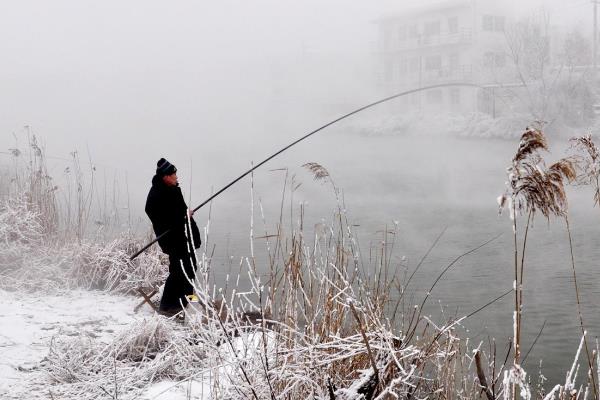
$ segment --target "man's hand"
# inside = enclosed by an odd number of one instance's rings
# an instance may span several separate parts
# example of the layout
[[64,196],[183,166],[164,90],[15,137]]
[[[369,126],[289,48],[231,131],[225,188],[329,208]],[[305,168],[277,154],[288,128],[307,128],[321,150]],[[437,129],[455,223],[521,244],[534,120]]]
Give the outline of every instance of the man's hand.
[[188,217],[191,218],[193,216],[194,212],[194,210],[192,209],[188,209]]

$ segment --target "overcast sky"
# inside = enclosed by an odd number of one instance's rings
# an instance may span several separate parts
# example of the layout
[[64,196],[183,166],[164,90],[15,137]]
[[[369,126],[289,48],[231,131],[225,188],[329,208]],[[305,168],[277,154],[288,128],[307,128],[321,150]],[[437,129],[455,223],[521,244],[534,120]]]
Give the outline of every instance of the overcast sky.
[[[30,125],[46,145],[49,156],[67,157],[72,150],[89,153],[95,163],[127,173],[142,187],[161,155],[183,164],[194,158],[196,167],[208,176],[217,167],[224,172],[210,183],[218,184],[224,176],[232,176],[252,159],[256,161],[324,122],[327,117],[374,100],[378,94],[370,90],[374,73],[371,64],[377,31],[374,19],[426,2],[379,0],[229,0],[209,1],[106,0],[102,1],[72,0],[34,1],[20,0],[0,2],[0,152],[14,146],[13,132],[23,141],[23,125]],[[585,27],[592,8],[588,0],[568,0],[544,2],[559,23],[578,21]]]
[[[14,146],[13,132],[23,139],[23,125],[29,125],[45,143],[49,155],[64,157],[76,149],[85,154],[89,148],[93,161],[104,166],[115,167],[137,176],[138,171],[151,171],[157,159],[164,156],[181,163],[198,158],[196,165],[205,171],[217,162],[228,163],[221,148],[226,147],[229,155],[256,148],[256,155],[243,156],[245,168],[251,159],[263,158],[268,150],[255,141],[284,137],[277,147],[323,121],[312,116],[294,132],[273,132],[271,106],[281,98],[298,102],[297,121],[315,104],[305,104],[300,100],[314,93],[327,93],[336,102],[333,87],[343,87],[355,73],[358,83],[372,79],[372,72],[346,58],[369,60],[376,32],[373,20],[382,14],[402,8],[390,1],[215,1],[51,1],[25,1],[1,3],[0,10],[0,49],[3,61],[0,65],[0,126],[2,151]],[[296,66],[305,64],[315,60],[314,68],[307,71]],[[329,57],[331,68],[318,70],[324,64],[323,57]],[[356,105],[365,101],[367,96],[356,96]]]

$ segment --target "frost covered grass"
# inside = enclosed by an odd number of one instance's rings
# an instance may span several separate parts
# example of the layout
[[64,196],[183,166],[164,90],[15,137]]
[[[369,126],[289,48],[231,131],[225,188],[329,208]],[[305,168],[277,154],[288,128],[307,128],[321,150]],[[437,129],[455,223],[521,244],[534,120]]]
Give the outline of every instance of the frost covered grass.
[[520,130],[529,123],[531,117],[525,114],[513,114],[495,118],[485,113],[453,113],[449,112],[432,115],[415,112],[402,113],[386,118],[379,118],[354,127],[355,131],[362,135],[369,136],[429,135],[434,136],[441,134],[462,137],[512,139],[518,138]]
[[112,240],[75,240],[67,241],[56,235],[45,233],[43,225],[40,221],[40,213],[22,196],[7,199],[0,203],[0,241],[4,244],[0,250],[0,288],[8,290],[22,289],[39,292],[52,293],[79,288],[110,290],[126,293],[140,286],[156,286],[165,279],[166,271],[157,250],[148,252],[134,262],[129,262],[129,254],[142,241],[127,234]]
[[[499,139],[512,140],[519,139],[523,128],[529,125],[534,118],[530,114],[516,108],[509,113],[504,113],[495,117],[485,112],[441,112],[413,111],[399,112],[391,116],[381,116],[371,119],[363,119],[352,126],[352,131],[360,135],[380,137],[399,136],[420,136],[445,137],[449,136],[461,138]],[[579,133],[584,125],[589,127],[589,123],[582,124],[582,120],[577,120],[578,124],[569,123],[561,118],[547,118],[553,122],[545,127],[546,133],[551,137],[568,138]],[[598,131],[597,121],[595,126],[591,127],[593,131]]]
[[[593,377],[597,369],[580,370],[582,343],[572,366],[565,366],[565,381],[546,393],[540,384],[537,391],[531,385],[531,376],[520,366],[517,345],[498,355],[493,342],[487,350],[465,337],[461,325],[467,315],[436,322],[422,313],[425,304],[443,274],[461,258],[476,252],[483,242],[444,267],[420,304],[411,305],[405,295],[409,281],[401,280],[399,271],[408,268],[392,261],[395,231],[386,229],[384,238],[363,257],[339,191],[325,168],[313,162],[305,165],[319,179],[331,186],[338,203],[331,219],[309,229],[302,206],[291,217],[294,223],[283,223],[283,203],[297,184],[286,175],[282,199],[282,212],[274,234],[270,234],[260,202],[251,197],[250,254],[241,259],[239,275],[229,277],[220,285],[209,284],[211,261],[206,248],[197,257],[200,262],[194,283],[199,299],[187,306],[184,323],[153,314],[131,325],[109,340],[82,335],[76,338],[56,335],[50,343],[47,355],[34,374],[51,398],[97,399],[174,398],[177,392],[182,398],[249,399],[416,399],[433,398],[494,399],[533,398],[548,399],[587,398],[597,390]],[[0,205],[0,240],[7,245],[0,251],[0,286],[13,290],[59,291],[77,287],[127,292],[139,286],[148,286],[163,282],[165,270],[158,252],[146,252],[131,263],[127,258],[143,241],[130,235],[111,240],[93,240],[75,235],[68,241],[57,226],[48,231],[42,212],[24,188],[6,197]],[[520,312],[522,305],[523,260],[515,274],[515,344],[519,341]],[[260,258],[254,254],[260,224],[254,221],[263,221],[266,255]],[[514,217],[521,199],[516,180],[511,193]],[[542,178],[552,172],[533,168],[530,179]],[[522,173],[524,168],[516,166],[515,173]],[[512,351],[514,362],[508,362]]]
[[[200,300],[187,306],[184,324],[155,315],[130,326],[107,344],[90,338],[55,339],[42,369],[42,377],[56,398],[211,398],[290,399],[303,398],[330,399],[451,398],[512,398],[512,383],[520,383],[524,397],[546,397],[542,388],[534,395],[529,376],[523,369],[510,368],[509,354],[497,354],[492,344],[486,352],[481,343],[472,343],[462,335],[462,316],[437,323],[417,311],[397,314],[397,320],[390,317],[398,301],[394,272],[388,269],[387,257],[377,257],[370,273],[360,265],[352,231],[339,217],[326,231],[314,236],[299,226],[294,232],[280,232],[280,238],[271,243],[272,273],[259,274],[253,266],[261,260],[245,257],[241,276],[230,279],[226,288],[208,287],[205,274],[211,261],[204,257],[195,285]],[[565,368],[566,383],[560,385],[546,398],[578,398],[591,388],[581,383],[577,385],[579,362],[577,357],[574,364]],[[239,280],[250,281],[250,289],[243,289],[232,283]],[[387,254],[389,244],[382,243],[379,254]]]
[[30,291],[52,293],[79,288],[110,290],[126,293],[140,286],[156,286],[165,279],[166,271],[157,249],[146,253],[134,262],[129,262],[129,254],[145,239],[135,237],[129,232],[113,237],[102,234],[108,227],[103,224],[96,224],[96,231],[90,229],[89,218],[92,213],[90,200],[94,192],[91,186],[86,193],[77,155],[73,153],[74,167],[68,171],[77,177],[71,184],[76,187],[73,194],[70,187],[60,190],[48,174],[44,153],[34,136],[29,138],[28,159],[24,160],[26,152],[13,148],[13,163],[6,176],[11,177],[7,181],[0,199],[0,287],[7,290],[23,289]]
[[[527,128],[521,137],[518,148],[507,171],[506,191],[498,200],[501,212],[505,207],[509,209],[514,241],[514,276],[513,287],[515,303],[513,317],[513,365],[505,374],[503,382],[505,399],[517,399],[517,392],[525,399],[531,398],[530,387],[526,372],[521,365],[522,325],[525,259],[527,240],[529,228],[537,211],[550,222],[550,216],[564,219],[571,256],[571,266],[580,328],[582,334],[580,346],[564,385],[558,385],[544,398],[579,398],[582,393],[584,398],[591,394],[595,399],[599,398],[600,388],[597,383],[598,366],[595,359],[598,351],[593,351],[588,344],[586,331],[581,306],[582,301],[578,285],[571,232],[568,215],[568,203],[565,185],[576,181],[595,184],[594,204],[597,204],[597,149],[590,136],[573,139],[573,147],[585,154],[563,158],[547,167],[542,152],[549,150],[545,135],[540,128]],[[573,382],[579,369],[578,360],[583,345],[587,359],[587,381],[577,389]],[[527,215],[526,222],[522,223],[518,220],[523,213]],[[522,230],[522,244],[518,238]]]
[[[385,316],[393,303],[385,287],[392,287],[392,281],[381,278],[387,273],[381,269],[368,278],[355,264],[353,240],[346,227],[332,226],[328,234],[307,243],[301,238],[308,232],[296,231],[291,242],[273,245],[293,249],[280,265],[274,265],[273,275],[263,276],[255,272],[250,258],[246,259],[243,275],[252,283],[251,290],[207,288],[203,275],[195,282],[201,300],[188,306],[185,325],[156,316],[130,327],[109,343],[100,343],[87,338],[54,341],[43,367],[50,390],[56,398],[135,398],[151,391],[156,383],[166,380],[184,388],[189,385],[202,388],[204,398],[281,398],[360,399],[453,396],[457,391],[474,398],[479,392],[468,343],[459,337],[460,326],[454,320],[438,326],[426,318],[419,318],[418,332],[409,337],[395,327],[395,322]],[[200,270],[207,270],[206,259]]]
[[54,398],[121,398],[125,395],[131,396],[141,394],[141,390],[151,382],[168,379],[181,380],[191,376],[196,372],[196,367],[204,357],[204,352],[200,346],[189,345],[186,339],[186,332],[162,318],[151,318],[134,324],[106,344],[97,342],[88,337],[70,338],[55,338],[51,343],[48,355],[43,363],[50,392]]
[[[185,326],[156,315],[130,327],[108,342],[92,337],[54,337],[39,372],[53,398],[133,398],[153,390],[155,384],[166,380],[178,385],[200,385],[207,398],[330,398],[421,397],[444,392],[449,395],[458,387],[474,396],[479,391],[473,380],[473,372],[462,367],[468,364],[466,345],[457,335],[458,325],[452,322],[438,326],[418,316],[407,322],[411,338],[398,329],[398,321],[387,317],[397,305],[394,288],[400,287],[390,263],[388,244],[382,243],[370,265],[361,265],[357,242],[341,203],[330,225],[324,224],[314,231],[305,231],[302,210],[290,232],[280,223],[275,237],[266,239],[267,260],[257,260],[253,253],[241,261],[241,276],[226,281],[224,287],[209,286],[210,258],[202,254],[195,286],[201,302],[188,306]],[[57,227],[46,231],[40,209],[25,193],[15,191],[0,204],[1,238],[7,245],[0,253],[2,287],[27,292],[59,292],[78,287],[126,292],[142,284],[160,282],[165,278],[158,253],[145,253],[131,264],[127,257],[137,245],[135,238],[124,237],[106,241],[90,240],[76,235],[67,240]],[[321,179],[329,178],[325,169],[315,164],[310,169]],[[249,282],[249,290],[232,283],[240,281]],[[267,266],[266,273],[257,269],[259,263]],[[286,179],[286,187],[294,186]]]

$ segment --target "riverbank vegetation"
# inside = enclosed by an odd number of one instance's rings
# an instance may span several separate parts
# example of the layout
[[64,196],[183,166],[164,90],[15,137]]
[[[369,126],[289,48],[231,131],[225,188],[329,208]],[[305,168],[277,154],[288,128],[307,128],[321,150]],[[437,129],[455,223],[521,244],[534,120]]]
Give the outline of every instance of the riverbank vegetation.
[[[521,367],[521,313],[523,306],[525,251],[529,222],[536,212],[568,219],[564,185],[593,171],[598,158],[564,158],[546,169],[541,153],[548,147],[541,129],[529,129],[524,133],[509,172],[508,188],[500,203],[508,205],[513,223],[515,262],[514,290],[484,304],[471,314],[435,320],[422,312],[440,279],[464,257],[477,257],[477,250],[494,242],[495,238],[484,238],[446,265],[442,265],[421,300],[407,296],[411,280],[429,253],[415,265],[407,265],[393,256],[397,226],[386,229],[380,241],[363,252],[339,190],[326,168],[314,162],[304,166],[335,195],[336,205],[333,216],[316,224],[305,220],[303,206],[287,211],[286,205],[298,183],[285,174],[279,221],[266,221],[260,199],[251,198],[250,253],[240,258],[238,271],[219,284],[210,283],[210,249],[200,248],[196,290],[199,302],[189,304],[184,323],[151,314],[144,320],[128,327],[106,343],[91,337],[54,337],[39,368],[32,372],[39,384],[41,378],[51,398],[138,398],[163,382],[188,388],[189,397],[212,398],[288,399],[307,398],[325,399],[462,398],[541,398],[547,399],[598,398],[598,346],[586,338],[584,320],[581,315],[582,342],[571,364],[564,366],[565,382],[547,382]],[[13,165],[6,171],[0,207],[0,238],[5,245],[0,251],[0,288],[26,293],[66,293],[73,287],[132,294],[137,287],[161,285],[166,275],[166,262],[155,246],[131,262],[128,257],[147,240],[128,232],[115,238],[104,234],[117,212],[93,209],[93,204],[103,204],[94,183],[94,167],[84,173],[74,153],[71,186],[59,188],[48,174],[43,151],[32,136],[27,150],[13,150]],[[492,340],[488,344],[471,342],[462,327],[464,321],[509,293],[515,296],[515,316],[506,315],[507,324],[514,324],[514,338],[508,349],[497,348]],[[264,255],[254,251],[259,245],[265,248]],[[284,223],[284,215],[292,212],[289,223]],[[571,267],[576,284],[575,262]]]

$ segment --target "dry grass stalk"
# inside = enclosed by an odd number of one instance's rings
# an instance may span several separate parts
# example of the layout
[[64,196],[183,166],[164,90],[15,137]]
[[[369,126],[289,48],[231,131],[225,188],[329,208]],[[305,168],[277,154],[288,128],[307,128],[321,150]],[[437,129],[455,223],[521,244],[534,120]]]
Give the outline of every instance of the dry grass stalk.
[[[194,381],[209,385],[212,398],[297,398],[336,399],[441,398],[480,398],[480,387],[472,367],[468,341],[461,339],[457,332],[458,321],[450,320],[439,326],[429,319],[418,317],[410,326],[415,332],[418,326],[421,333],[408,335],[395,327],[400,324],[388,318],[394,305],[391,288],[403,286],[395,284],[387,235],[375,250],[375,265],[362,266],[357,262],[358,244],[341,203],[331,223],[321,226],[318,232],[307,232],[301,216],[287,233],[281,216],[274,245],[268,247],[269,272],[265,278],[254,267],[254,260],[241,263],[243,277],[252,287],[243,291],[235,285],[220,290],[208,287],[209,257],[202,256],[195,285],[205,307],[190,306],[186,325],[182,326],[157,316],[133,325],[108,344],[102,344],[85,337],[74,340],[55,339],[43,369],[56,397],[89,399],[105,396],[116,398],[136,398],[155,382],[169,378],[179,385]],[[78,286],[97,287],[121,291],[152,279],[162,280],[159,256],[148,253],[138,259],[139,265],[124,263],[124,256],[135,239],[127,237],[98,247],[87,242],[67,247],[48,246],[35,253],[26,241],[19,244],[31,254],[21,260],[28,265],[19,272],[32,271],[31,265],[45,266],[44,274]],[[536,201],[553,201],[560,203],[551,212],[567,205],[562,201],[561,178],[570,175],[569,164],[556,164],[528,184],[532,187],[543,183],[553,194],[536,194]],[[520,147],[519,163],[528,161],[544,143],[538,132],[530,132]],[[492,388],[504,369],[493,364],[486,371],[493,379]],[[253,312],[263,316],[250,323],[246,317]],[[149,264],[156,267],[150,275],[143,275]],[[360,323],[360,332],[355,331],[357,319]],[[298,185],[292,181],[290,191]],[[506,395],[501,389],[496,396]],[[40,232],[34,229],[33,238]]]
[[484,369],[483,368],[481,359],[481,355],[479,350],[475,350],[475,355],[474,355],[476,366],[477,374],[480,386],[481,386],[488,400],[494,400],[495,398],[493,393],[488,384]]
[[[86,184],[77,153],[73,153],[73,172],[76,176],[75,182],[68,181],[67,185],[74,185],[76,204],[67,203],[59,207],[58,194],[70,199],[72,194],[70,188],[59,189],[49,175],[44,151],[37,138],[28,131],[28,153],[13,148],[13,169],[8,173],[12,178],[4,197],[0,199],[0,241],[5,243],[0,252],[0,287],[7,289],[26,289],[38,292],[59,292],[75,288],[104,289],[126,293],[140,286],[153,286],[164,281],[166,270],[156,248],[142,259],[131,264],[127,256],[141,240],[128,234],[123,234],[111,239],[103,238],[100,231],[95,237],[84,237],[88,220],[93,213],[92,202],[94,166],[90,167],[91,184]],[[109,231],[112,227],[100,224],[101,231]],[[76,218],[70,216],[72,209],[77,209]],[[28,160],[24,160],[24,153],[29,155]]]
[[[517,151],[508,170],[507,191],[499,198],[500,212],[506,205],[509,209],[513,225],[514,251],[514,263],[515,277],[514,281],[515,297],[514,324],[514,355],[513,368],[505,376],[505,384],[512,381],[512,398],[516,396],[516,386],[520,386],[522,391],[526,389],[525,372],[520,366],[521,320],[523,305],[523,287],[525,250],[528,230],[532,218],[538,210],[548,219],[552,215],[565,218],[570,239],[570,232],[567,215],[568,207],[565,185],[577,179],[575,158],[564,158],[546,168],[543,159],[540,154],[541,150],[548,150],[547,143],[542,131],[538,129],[527,129],[523,135]],[[525,233],[521,250],[522,255],[520,265],[518,261],[517,228],[518,214],[522,211],[526,211],[528,216],[524,231]],[[579,312],[582,331],[584,330],[580,309],[578,290],[576,285]],[[589,353],[587,351],[590,371],[593,377],[593,368]],[[597,399],[597,391],[593,378],[592,385]],[[573,257],[573,272],[575,277],[575,266]],[[583,140],[584,145],[589,146],[589,142]],[[572,255],[572,243],[569,241]]]

